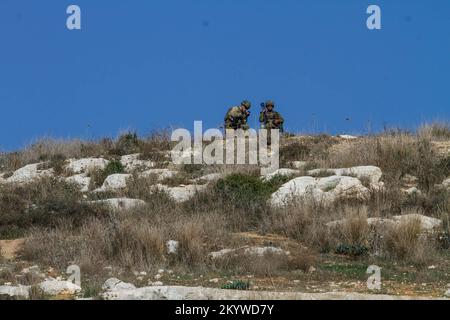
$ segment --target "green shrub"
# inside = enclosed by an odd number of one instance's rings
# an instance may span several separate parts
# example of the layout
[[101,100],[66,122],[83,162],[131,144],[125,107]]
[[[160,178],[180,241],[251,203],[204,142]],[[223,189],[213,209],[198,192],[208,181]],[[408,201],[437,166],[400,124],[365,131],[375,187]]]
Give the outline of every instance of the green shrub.
[[138,153],[140,150],[139,145],[140,147],[140,143],[137,134],[133,132],[127,132],[129,133],[122,134],[117,140],[115,144],[115,148],[111,151],[111,153],[119,155],[125,155],[134,153]]
[[90,173],[91,181],[91,189],[95,188],[100,187],[108,176],[113,174],[117,174],[124,173],[124,168],[121,162],[117,160],[113,160],[108,163],[108,165],[102,170],[98,170]]
[[117,160],[113,160],[111,161],[110,161],[103,171],[106,176],[108,176],[114,174],[122,173],[124,172],[124,168],[121,162]]
[[250,287],[250,282],[248,281],[236,280],[231,283],[228,283],[222,286],[221,289],[238,290],[248,290]]
[[357,244],[347,244],[341,243],[343,244],[339,244],[334,251],[338,254],[354,256],[360,256],[365,255],[367,254],[369,250],[365,245]]
[[261,206],[261,204],[265,203],[273,191],[273,187],[270,183],[263,182],[259,177],[240,174],[232,174],[220,180],[215,184],[215,190],[220,197],[220,199],[232,204],[233,207],[249,209]]

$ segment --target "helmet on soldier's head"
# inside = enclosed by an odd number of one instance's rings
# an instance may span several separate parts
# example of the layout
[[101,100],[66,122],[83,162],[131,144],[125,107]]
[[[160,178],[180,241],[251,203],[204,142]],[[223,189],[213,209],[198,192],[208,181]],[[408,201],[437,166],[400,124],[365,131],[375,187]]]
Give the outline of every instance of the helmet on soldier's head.
[[267,107],[270,106],[274,107],[275,105],[273,101],[271,100],[269,100],[265,102],[265,106]]
[[241,106],[243,106],[247,109],[250,109],[251,107],[251,103],[247,100],[245,100],[241,102]]

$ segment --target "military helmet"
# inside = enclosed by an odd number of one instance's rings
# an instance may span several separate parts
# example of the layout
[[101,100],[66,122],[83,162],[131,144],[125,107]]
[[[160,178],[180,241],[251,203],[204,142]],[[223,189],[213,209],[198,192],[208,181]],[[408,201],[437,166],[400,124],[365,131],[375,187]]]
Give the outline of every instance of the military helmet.
[[267,107],[270,106],[274,107],[275,105],[275,103],[271,100],[269,100],[265,102],[265,106]]
[[251,103],[249,102],[251,101],[245,100],[241,102],[241,106],[244,106],[246,109],[250,109],[251,107]]

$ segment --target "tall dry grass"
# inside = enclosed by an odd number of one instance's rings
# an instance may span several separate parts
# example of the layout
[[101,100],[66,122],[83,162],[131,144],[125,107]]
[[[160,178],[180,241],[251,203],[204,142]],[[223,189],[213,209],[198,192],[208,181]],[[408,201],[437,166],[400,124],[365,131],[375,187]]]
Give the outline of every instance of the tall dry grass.
[[[423,265],[436,253],[436,243],[423,240],[414,224],[398,227],[385,234],[374,246],[371,231],[367,224],[366,217],[389,217],[409,209],[443,219],[448,233],[450,205],[448,192],[436,186],[449,174],[450,161],[433,149],[433,134],[425,130],[416,135],[402,132],[388,132],[375,136],[370,136],[346,143],[328,136],[301,138],[291,137],[284,141],[280,151],[283,164],[296,160],[307,161],[311,167],[334,168],[362,165],[376,165],[382,169],[386,190],[374,192],[368,202],[349,201],[325,207],[321,203],[299,202],[281,209],[269,208],[266,200],[284,181],[275,179],[271,184],[260,181],[258,166],[186,166],[179,168],[183,174],[170,182],[175,185],[209,172],[221,172],[227,176],[183,204],[176,203],[164,192],[149,192],[156,181],[155,177],[143,178],[134,175],[125,190],[102,196],[126,196],[146,201],[146,207],[120,213],[101,207],[85,206],[83,195],[64,183],[47,180],[26,186],[10,188],[0,186],[0,230],[13,230],[15,225],[20,227],[15,234],[26,234],[28,238],[24,253],[25,258],[54,266],[64,267],[71,263],[76,263],[93,273],[102,272],[104,266],[111,265],[126,269],[151,269],[169,265],[189,269],[219,268],[261,274],[273,274],[280,270],[305,269],[313,263],[316,252],[337,253],[336,248],[368,248],[367,254],[381,253],[390,259]],[[52,159],[103,155],[116,157],[129,152],[139,152],[146,158],[163,162],[170,143],[165,134],[142,138],[132,135],[123,135],[117,139],[89,143],[73,142],[64,146],[54,142],[32,147],[22,153],[1,158],[8,168],[15,168],[25,163]],[[249,231],[278,234],[310,247],[312,251],[299,253],[294,260],[266,257],[256,261],[244,256],[235,258],[212,267],[206,258],[209,251],[237,244],[230,241],[230,233]],[[407,174],[416,176],[423,195],[407,196],[402,190],[402,178]],[[176,255],[168,255],[165,245],[168,240],[177,240],[181,244]],[[326,223],[342,219],[349,221],[338,229],[330,229]]]

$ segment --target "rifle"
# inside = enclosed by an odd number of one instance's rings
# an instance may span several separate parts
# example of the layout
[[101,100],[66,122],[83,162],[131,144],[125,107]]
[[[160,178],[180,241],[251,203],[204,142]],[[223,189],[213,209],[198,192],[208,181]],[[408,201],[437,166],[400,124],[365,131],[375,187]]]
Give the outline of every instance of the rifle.
[[267,110],[265,103],[261,103],[260,106],[261,106],[261,110],[262,110],[261,112],[263,115],[262,123],[264,126],[267,120],[266,114]]

